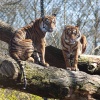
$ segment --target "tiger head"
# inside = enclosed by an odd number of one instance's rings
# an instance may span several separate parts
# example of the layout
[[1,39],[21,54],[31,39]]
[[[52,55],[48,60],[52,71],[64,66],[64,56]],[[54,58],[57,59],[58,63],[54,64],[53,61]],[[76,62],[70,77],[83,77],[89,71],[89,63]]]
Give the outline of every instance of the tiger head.
[[78,41],[80,40],[81,36],[81,34],[77,26],[66,26],[64,30],[65,37],[65,41],[70,44],[74,44]]
[[42,19],[42,23],[41,21],[40,27],[43,32],[53,32],[56,26],[56,16],[54,15],[50,16],[44,16]]

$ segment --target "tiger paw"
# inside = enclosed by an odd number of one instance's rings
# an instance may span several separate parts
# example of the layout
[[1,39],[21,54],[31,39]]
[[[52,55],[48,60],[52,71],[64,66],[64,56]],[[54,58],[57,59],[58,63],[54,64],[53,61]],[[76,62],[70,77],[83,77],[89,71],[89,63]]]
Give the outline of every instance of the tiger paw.
[[74,67],[73,68],[72,66],[71,71],[79,71],[79,69]]
[[29,62],[33,62],[34,64],[34,59],[31,57],[29,57],[28,60]]
[[47,67],[49,67],[49,64],[47,63],[43,64]]
[[47,67],[49,66],[49,64],[45,62],[46,63],[40,62],[38,63],[41,65]]
[[70,70],[71,72],[71,68],[69,67],[67,67],[66,70]]

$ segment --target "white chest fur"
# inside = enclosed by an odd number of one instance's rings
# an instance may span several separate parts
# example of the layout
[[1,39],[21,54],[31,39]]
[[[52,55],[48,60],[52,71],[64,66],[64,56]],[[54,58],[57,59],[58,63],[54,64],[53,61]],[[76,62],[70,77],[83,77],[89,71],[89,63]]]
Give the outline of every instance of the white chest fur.
[[42,31],[43,32],[47,32],[46,27],[45,29],[46,25],[42,22],[41,21],[40,28]]

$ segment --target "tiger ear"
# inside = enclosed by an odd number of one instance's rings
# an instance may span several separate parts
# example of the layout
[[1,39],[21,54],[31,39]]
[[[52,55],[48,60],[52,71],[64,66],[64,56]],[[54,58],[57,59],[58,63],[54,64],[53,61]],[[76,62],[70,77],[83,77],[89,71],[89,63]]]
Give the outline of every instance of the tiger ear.
[[70,25],[65,26],[66,29],[68,30],[70,27]]
[[65,24],[64,29],[65,32],[67,28],[67,27]]
[[51,15],[55,17],[56,17],[56,16],[55,12],[54,14]]
[[78,29],[79,29],[79,26],[78,25],[74,26]]

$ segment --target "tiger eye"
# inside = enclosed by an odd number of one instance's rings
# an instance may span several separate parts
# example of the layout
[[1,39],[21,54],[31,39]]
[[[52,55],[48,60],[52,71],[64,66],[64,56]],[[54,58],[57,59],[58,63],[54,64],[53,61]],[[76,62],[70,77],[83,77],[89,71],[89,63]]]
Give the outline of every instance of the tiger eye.
[[76,30],[73,30],[74,35],[76,32]]
[[68,33],[71,34],[71,30],[68,30]]
[[49,19],[46,19],[46,23],[50,23]]
[[56,22],[53,18],[52,23],[54,23],[55,25]]

